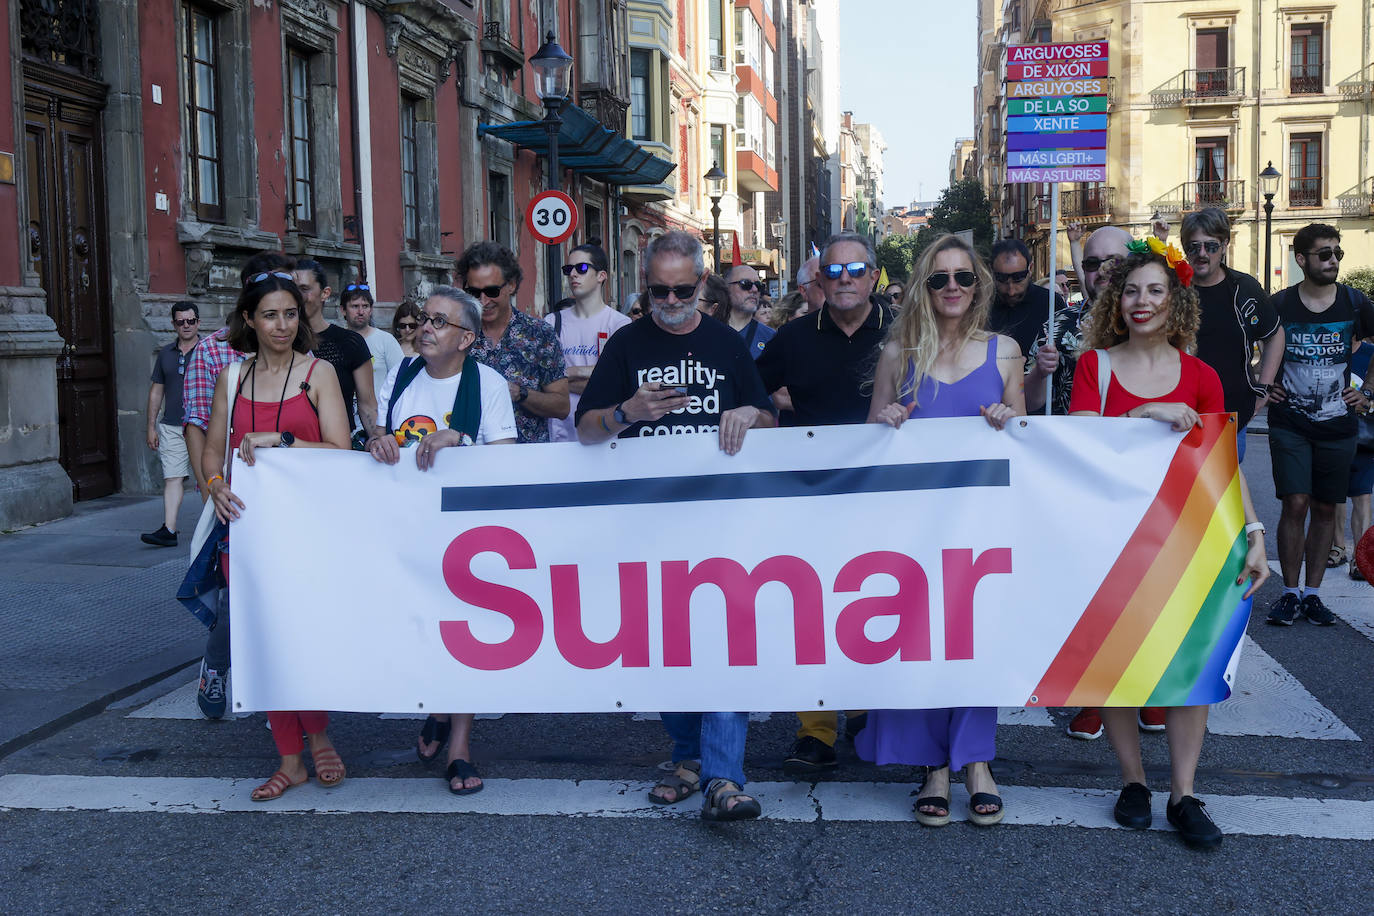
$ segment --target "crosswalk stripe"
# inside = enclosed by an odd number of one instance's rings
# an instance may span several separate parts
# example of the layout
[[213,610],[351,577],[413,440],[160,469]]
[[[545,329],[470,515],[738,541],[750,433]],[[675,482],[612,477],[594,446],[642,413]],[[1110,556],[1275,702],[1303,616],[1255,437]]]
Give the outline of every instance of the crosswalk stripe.
[[[480,794],[458,797],[447,792],[441,779],[389,778],[350,779],[337,788],[325,789],[312,781],[269,803],[254,803],[248,796],[261,778],[133,777],[11,774],[0,776],[0,811],[103,811],[124,813],[213,814],[250,812],[272,814],[468,813],[494,815],[626,818],[697,817],[697,802],[666,808],[647,803],[648,782],[628,781],[535,779],[490,779]],[[1374,801],[1207,795],[1208,811],[1226,834],[1367,840],[1374,839]],[[915,786],[900,783],[840,782],[803,783],[753,782],[746,789],[761,802],[766,820],[781,822],[911,822]],[[1116,792],[1062,787],[1002,786],[1007,825],[1119,829],[1110,815]],[[952,819],[966,820],[967,795],[961,785],[952,786]],[[1167,792],[1154,794],[1155,829],[1168,829],[1163,811]]]

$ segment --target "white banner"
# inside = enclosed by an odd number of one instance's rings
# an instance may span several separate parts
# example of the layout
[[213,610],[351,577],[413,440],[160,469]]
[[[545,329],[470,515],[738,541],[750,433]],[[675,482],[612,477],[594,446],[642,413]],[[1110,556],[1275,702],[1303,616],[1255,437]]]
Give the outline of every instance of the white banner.
[[1091,602],[1112,598],[1104,581],[1160,492],[1182,439],[1155,421],[1031,417],[997,433],[978,418],[910,421],[897,431],[880,425],[750,431],[740,454],[726,457],[712,434],[584,444],[447,448],[429,473],[416,470],[413,449],[389,468],[360,453],[301,449],[260,450],[255,468],[235,460],[231,485],[247,507],[230,531],[234,708],[412,712],[537,712],[774,710],[1030,704],[1052,663],[1073,668],[1079,662],[1062,651]]

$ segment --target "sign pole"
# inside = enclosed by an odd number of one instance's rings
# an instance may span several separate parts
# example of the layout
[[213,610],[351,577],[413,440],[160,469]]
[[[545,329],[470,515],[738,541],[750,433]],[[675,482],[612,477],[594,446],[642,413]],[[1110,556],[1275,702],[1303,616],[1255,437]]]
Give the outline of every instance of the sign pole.
[[[1055,305],[1056,289],[1055,282],[1057,267],[1057,241],[1060,206],[1060,187],[1058,183],[1051,183],[1051,197],[1049,265],[1050,284],[1048,302],[1048,343],[1053,347],[1055,334]],[[1046,390],[1044,410],[1045,415],[1051,415],[1053,394],[1053,372],[1046,379]]]

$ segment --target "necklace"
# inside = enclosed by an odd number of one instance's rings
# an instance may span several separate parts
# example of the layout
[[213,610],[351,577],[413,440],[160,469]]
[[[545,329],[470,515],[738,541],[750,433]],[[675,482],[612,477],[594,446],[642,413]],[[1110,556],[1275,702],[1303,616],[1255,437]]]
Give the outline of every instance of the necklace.
[[[291,373],[294,367],[294,358],[295,352],[293,348],[289,366],[283,384],[281,395],[279,400],[274,431],[280,431],[280,418]],[[257,356],[255,356],[249,371],[250,389],[250,399],[256,405],[255,388]],[[256,432],[256,406],[250,409],[250,432]]]

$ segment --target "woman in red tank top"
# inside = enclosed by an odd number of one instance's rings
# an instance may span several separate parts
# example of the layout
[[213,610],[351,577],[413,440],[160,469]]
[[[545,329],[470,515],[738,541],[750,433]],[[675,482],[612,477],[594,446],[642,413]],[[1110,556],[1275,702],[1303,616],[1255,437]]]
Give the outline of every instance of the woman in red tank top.
[[[1151,251],[1135,251],[1117,266],[1089,313],[1088,344],[1096,349],[1078,359],[1071,396],[1070,415],[1148,418],[1169,424],[1180,433],[1200,424],[1199,414],[1224,412],[1221,382],[1213,369],[1187,351],[1193,349],[1200,320],[1198,298],[1164,257]],[[1192,791],[1206,729],[1208,706],[1184,706],[1162,710],[1171,758],[1171,792],[1165,813],[1186,844],[1200,849],[1219,845],[1223,836]],[[1113,814],[1122,826],[1143,829],[1151,824],[1150,796],[1141,757],[1139,726],[1149,727],[1154,721],[1135,708],[1099,709],[1108,739],[1120,763],[1124,784]],[[1239,477],[1249,547],[1237,584],[1251,579],[1245,598],[1251,596],[1269,575],[1262,525],[1257,520],[1243,472]],[[1108,350],[1108,371],[1103,372],[1099,351]]]
[[[349,449],[349,426],[336,374],[331,371],[314,371],[319,361],[310,356],[314,338],[303,318],[303,299],[290,273],[264,273],[249,279],[229,320],[229,343],[237,350],[254,354],[240,368],[236,390],[229,391],[229,372],[219,374],[201,465],[218,518],[231,524],[245,507],[224,478],[225,432],[228,425],[230,448],[237,448],[245,466],[252,467],[257,448],[288,447]],[[282,764],[267,782],[252,791],[254,801],[274,799],[308,778],[303,759],[303,735],[308,737],[317,779],[325,786],[337,785],[345,776],[344,764],[327,736],[328,713],[291,711],[267,713]],[[228,624],[227,604],[216,625]],[[228,556],[221,558],[227,580]]]

